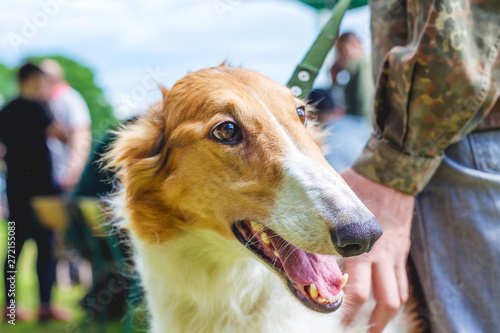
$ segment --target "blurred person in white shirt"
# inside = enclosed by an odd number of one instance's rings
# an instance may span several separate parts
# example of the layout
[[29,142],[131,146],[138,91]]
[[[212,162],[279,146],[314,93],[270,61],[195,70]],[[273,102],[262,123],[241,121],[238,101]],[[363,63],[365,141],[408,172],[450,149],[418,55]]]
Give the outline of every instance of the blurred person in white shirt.
[[46,75],[48,86],[48,101],[49,107],[55,118],[64,128],[68,136],[68,142],[64,144],[57,140],[49,139],[47,143],[52,154],[54,173],[56,179],[66,192],[74,189],[80,178],[85,165],[88,159],[91,145],[91,120],[88,107],[81,95],[64,80],[64,73],[60,65],[54,60],[48,59],[43,61],[40,66]]

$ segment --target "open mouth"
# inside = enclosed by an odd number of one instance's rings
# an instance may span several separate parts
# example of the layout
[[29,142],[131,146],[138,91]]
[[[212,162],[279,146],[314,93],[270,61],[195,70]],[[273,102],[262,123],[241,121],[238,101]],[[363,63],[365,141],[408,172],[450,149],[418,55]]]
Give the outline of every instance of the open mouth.
[[232,229],[238,240],[285,279],[292,294],[306,306],[312,310],[324,313],[329,313],[338,309],[343,302],[343,288],[347,280],[347,274],[342,275],[334,256],[314,254],[303,251],[288,242],[271,230],[256,222],[244,220],[233,224]]

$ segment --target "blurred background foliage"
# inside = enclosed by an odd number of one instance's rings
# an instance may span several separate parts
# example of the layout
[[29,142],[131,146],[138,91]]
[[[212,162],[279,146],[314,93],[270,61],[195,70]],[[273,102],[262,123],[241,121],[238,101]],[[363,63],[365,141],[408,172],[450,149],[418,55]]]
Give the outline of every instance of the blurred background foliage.
[[10,68],[0,63],[0,105],[15,96],[16,92],[15,73],[15,68]]
[[[15,326],[7,324],[0,318],[0,333],[89,333],[93,332],[118,333],[122,333],[123,322],[119,320],[109,320],[104,326],[98,327],[94,324],[91,326],[80,327],[78,323],[89,322],[82,308],[79,304],[79,300],[83,299],[87,291],[82,285],[78,285],[61,286],[56,283],[52,291],[52,305],[59,309],[62,309],[74,319],[70,322],[56,321],[51,321],[41,324],[37,320],[25,321],[16,320]],[[36,243],[30,239],[24,245],[18,262],[16,278],[16,303],[30,313],[30,317],[34,318],[39,305],[38,292],[38,281],[36,271],[37,249]],[[7,225],[0,216],[0,239],[7,239]],[[0,285],[0,304],[4,304],[5,300],[4,287],[3,281]],[[7,246],[0,246],[0,258],[5,258],[7,250]],[[130,333],[145,333],[143,326],[139,325]]]
[[[300,0],[300,1],[317,9],[331,9],[341,0]],[[368,0],[351,0],[351,3],[350,8],[357,8],[362,6],[366,6],[368,4]]]
[[[35,56],[26,58],[25,61],[29,61],[38,64],[43,60],[49,58],[58,62],[64,70],[66,81],[76,90],[80,93],[88,105],[92,121],[92,134],[95,139],[100,136],[110,127],[117,123],[117,121],[114,116],[112,107],[105,97],[102,89],[96,84],[94,72],[88,67],[76,61],[60,55],[52,56]],[[1,104],[15,97],[17,93],[17,88],[15,76],[17,68],[9,68],[4,65],[0,64],[0,102]]]

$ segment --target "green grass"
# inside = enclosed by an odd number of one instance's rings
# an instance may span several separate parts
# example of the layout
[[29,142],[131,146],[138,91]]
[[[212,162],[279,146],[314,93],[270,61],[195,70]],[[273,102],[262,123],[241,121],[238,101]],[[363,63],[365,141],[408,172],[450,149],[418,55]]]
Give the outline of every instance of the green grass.
[[[44,324],[40,324],[36,322],[26,322],[22,323],[18,323],[14,326],[10,325],[4,323],[0,325],[0,331],[3,333],[59,333],[85,333],[87,332],[81,329],[76,326],[76,322],[69,323],[57,322],[51,322]],[[105,325],[104,332],[109,333],[121,333],[121,323],[116,322]]]
[[[86,293],[83,287],[79,286],[74,286],[62,289],[54,286],[52,293],[52,304],[69,312],[74,320],[72,323],[56,322],[50,322],[41,324],[36,321],[24,322],[17,321],[15,326],[2,322],[0,325],[0,332],[5,333],[23,332],[32,333],[70,333],[77,332],[86,333],[82,330],[77,329],[76,323],[80,322],[83,318],[84,314],[78,303]],[[16,286],[16,304],[29,310],[35,315],[39,305],[38,290],[38,282],[36,272],[36,258],[37,250],[35,242],[29,239],[24,245],[17,265]],[[0,275],[1,279],[0,288],[0,308],[3,309],[5,303],[4,296],[3,269],[3,264],[6,252],[7,224],[4,220],[0,220]],[[105,333],[118,333],[121,329],[121,323],[109,323],[105,328]]]

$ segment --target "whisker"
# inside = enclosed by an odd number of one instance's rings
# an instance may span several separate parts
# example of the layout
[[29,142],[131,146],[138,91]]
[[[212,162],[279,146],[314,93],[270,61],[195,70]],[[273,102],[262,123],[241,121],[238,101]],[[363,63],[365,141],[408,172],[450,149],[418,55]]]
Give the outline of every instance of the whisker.
[[[251,245],[258,244],[256,243],[262,242],[262,239],[258,239],[255,241],[251,241],[251,240],[256,238],[256,235],[253,235],[244,245],[239,248],[241,249],[245,249],[245,248],[250,246]],[[275,237],[279,237],[278,235],[274,235],[270,236],[268,234],[268,239]]]

